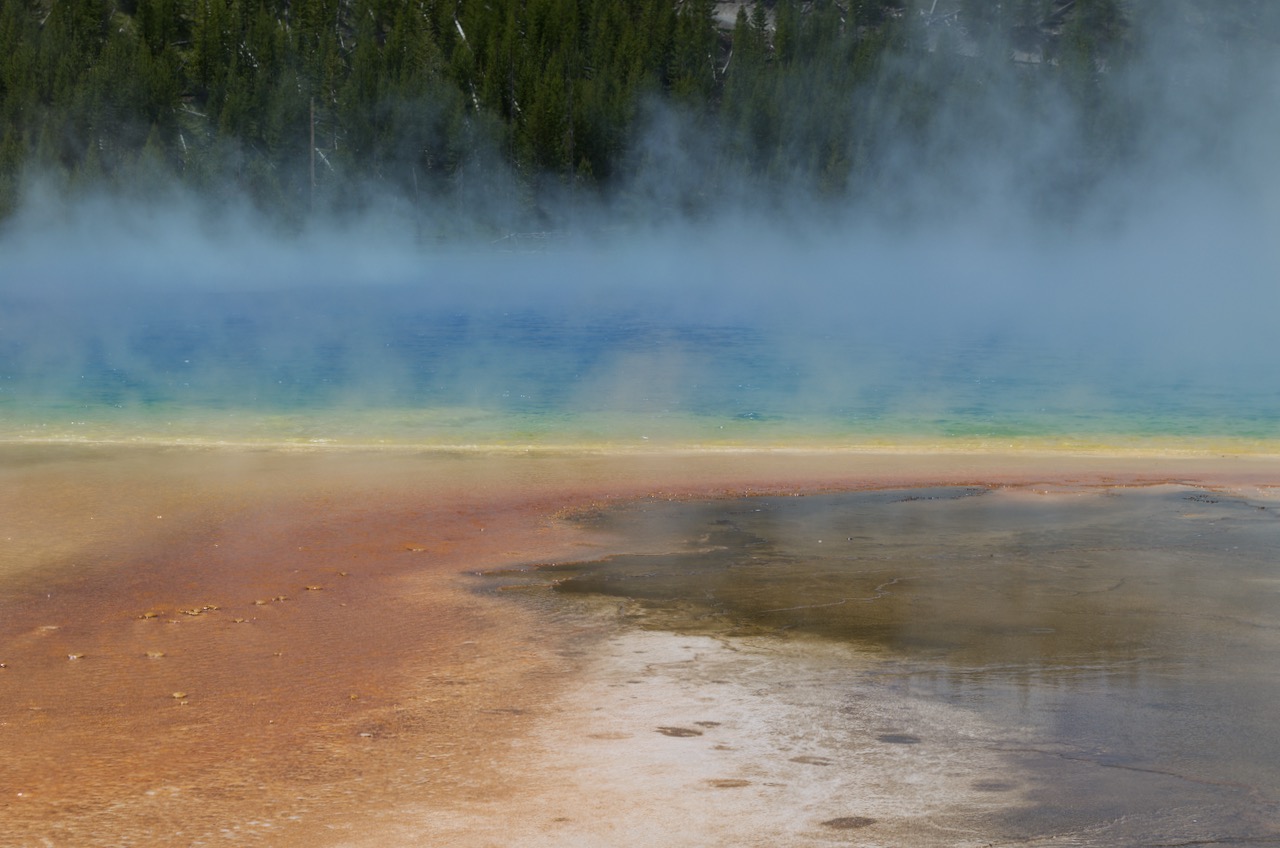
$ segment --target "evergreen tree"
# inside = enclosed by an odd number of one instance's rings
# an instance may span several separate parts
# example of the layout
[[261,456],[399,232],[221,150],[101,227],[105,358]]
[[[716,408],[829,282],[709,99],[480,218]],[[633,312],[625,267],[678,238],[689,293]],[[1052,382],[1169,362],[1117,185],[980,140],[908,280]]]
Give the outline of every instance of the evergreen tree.
[[692,103],[709,103],[717,83],[716,64],[717,38],[713,14],[714,9],[712,0],[690,0],[681,7],[677,17],[672,46],[672,58],[669,73],[670,90],[679,98]]

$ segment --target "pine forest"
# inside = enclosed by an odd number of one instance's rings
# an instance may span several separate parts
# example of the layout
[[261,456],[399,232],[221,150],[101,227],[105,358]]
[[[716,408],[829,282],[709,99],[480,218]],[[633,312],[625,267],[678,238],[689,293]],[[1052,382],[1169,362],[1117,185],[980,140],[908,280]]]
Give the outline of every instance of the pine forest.
[[[1069,211],[1073,196],[1108,178],[1140,151],[1180,85],[1194,83],[1196,53],[1222,47],[1274,51],[1280,15],[1268,0],[762,0],[752,4],[689,0],[2,0],[0,9],[0,217],[12,214],[26,185],[36,177],[68,194],[97,189],[145,199],[179,188],[213,200],[241,198],[284,222],[391,200],[413,210],[503,198],[489,225],[500,232],[507,213],[554,228],[564,199],[693,215],[736,194],[781,207],[798,197],[843,202],[890,192],[907,172],[960,173],[993,156],[1025,163],[1021,184],[1047,208]],[[1044,126],[1061,135],[1051,157],[1021,155]]]

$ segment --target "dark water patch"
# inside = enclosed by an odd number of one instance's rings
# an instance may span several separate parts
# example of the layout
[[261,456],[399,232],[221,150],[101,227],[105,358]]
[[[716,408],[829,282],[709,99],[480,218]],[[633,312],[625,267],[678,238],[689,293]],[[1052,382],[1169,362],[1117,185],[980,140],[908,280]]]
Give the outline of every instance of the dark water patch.
[[830,819],[820,823],[825,827],[837,830],[848,830],[861,829],[876,824],[877,820],[873,818],[858,816],[848,816]]
[[[736,499],[703,503],[643,502],[593,515],[588,524],[662,554],[629,554],[548,568],[529,577],[555,581],[553,594],[567,600],[606,599],[643,628],[795,641],[810,638],[850,643],[877,659],[866,671],[815,668],[815,677],[846,689],[849,699],[830,717],[834,730],[863,716],[863,687],[977,713],[993,729],[983,748],[1006,753],[1009,773],[974,774],[973,792],[1009,794],[1011,810],[989,829],[1011,839],[1096,830],[1109,844],[1146,844],[1204,831],[1244,842],[1268,833],[1269,810],[1280,809],[1280,742],[1269,719],[1280,696],[1280,677],[1271,672],[1280,643],[1280,522],[1268,504],[1227,492],[1169,486],[1036,495],[1029,491],[970,487]],[[948,735],[921,718],[908,733],[890,729],[875,740],[902,753]]]
[[893,733],[886,733],[877,736],[877,740],[883,743],[905,745],[912,745],[919,744],[922,740],[917,736],[909,734]]
[[[544,569],[559,594],[603,595],[631,601],[650,625],[696,631],[725,625],[758,632],[798,631],[880,648],[948,657],[955,663],[1021,668],[1030,674],[1048,653],[1104,660],[1159,641],[1154,635],[1169,624],[1158,610],[1230,590],[1215,578],[1226,545],[1231,552],[1227,565],[1237,577],[1265,578],[1277,526],[1266,511],[1240,498],[1214,494],[1214,503],[1194,502],[1214,510],[1211,521],[1184,521],[1187,490],[1049,498],[993,496],[984,488],[961,487],[901,492],[864,492],[796,498],[755,498],[703,504],[642,503],[590,519],[600,529],[646,539],[668,539],[667,554],[618,555],[601,561],[558,564]],[[1264,614],[1255,596],[1243,595],[1240,603]]]

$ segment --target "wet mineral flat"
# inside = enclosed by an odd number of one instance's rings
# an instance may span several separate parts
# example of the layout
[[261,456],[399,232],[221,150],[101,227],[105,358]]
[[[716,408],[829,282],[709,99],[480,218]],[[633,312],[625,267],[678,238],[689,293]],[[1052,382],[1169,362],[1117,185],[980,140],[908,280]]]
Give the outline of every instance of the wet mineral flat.
[[[545,758],[559,766],[538,804],[562,811],[564,834],[583,839],[607,814],[611,845],[862,844],[1280,844],[1280,745],[1273,731],[1280,681],[1272,658],[1280,647],[1280,505],[1264,490],[1236,494],[1178,486],[1065,490],[957,487],[682,503],[647,501],[588,519],[595,526],[640,540],[649,552],[549,565],[521,579],[546,582],[564,603],[594,604],[627,622],[567,708],[544,726]],[[683,821],[673,837],[649,816],[660,809],[665,821]]]

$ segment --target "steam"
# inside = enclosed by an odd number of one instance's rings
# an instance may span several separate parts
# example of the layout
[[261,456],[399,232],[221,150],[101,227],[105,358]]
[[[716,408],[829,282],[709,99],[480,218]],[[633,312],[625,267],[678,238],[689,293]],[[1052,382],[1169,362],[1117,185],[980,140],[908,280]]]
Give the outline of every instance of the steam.
[[[886,154],[875,179],[833,195],[799,181],[754,178],[715,167],[723,138],[671,105],[648,103],[630,166],[635,176],[605,197],[563,185],[543,186],[534,205],[519,197],[518,180],[491,160],[429,209],[390,200],[316,214],[302,226],[285,230],[244,201],[210,202],[176,189],[149,199],[67,194],[34,175],[18,213],[0,229],[0,412],[68,396],[83,404],[302,402],[315,404],[612,411],[713,409],[721,415],[829,413],[937,417],[974,401],[974,382],[1026,383],[1027,404],[1106,415],[1118,402],[1114,384],[1130,379],[1137,394],[1190,391],[1200,415],[1213,415],[1211,387],[1220,387],[1225,410],[1243,393],[1263,416],[1280,392],[1272,326],[1280,310],[1280,176],[1272,148],[1280,120],[1280,65],[1269,52],[1227,44],[1190,51],[1169,32],[1152,27],[1140,47],[1145,58],[1109,80],[1142,115],[1119,168],[1102,168],[1080,153],[1082,126],[1095,117],[1066,99],[1029,104],[1019,97],[1017,68],[1003,68],[977,109],[940,109],[924,138],[889,123],[878,145]],[[100,385],[81,392],[88,368]],[[752,375],[773,388],[753,395]]]

